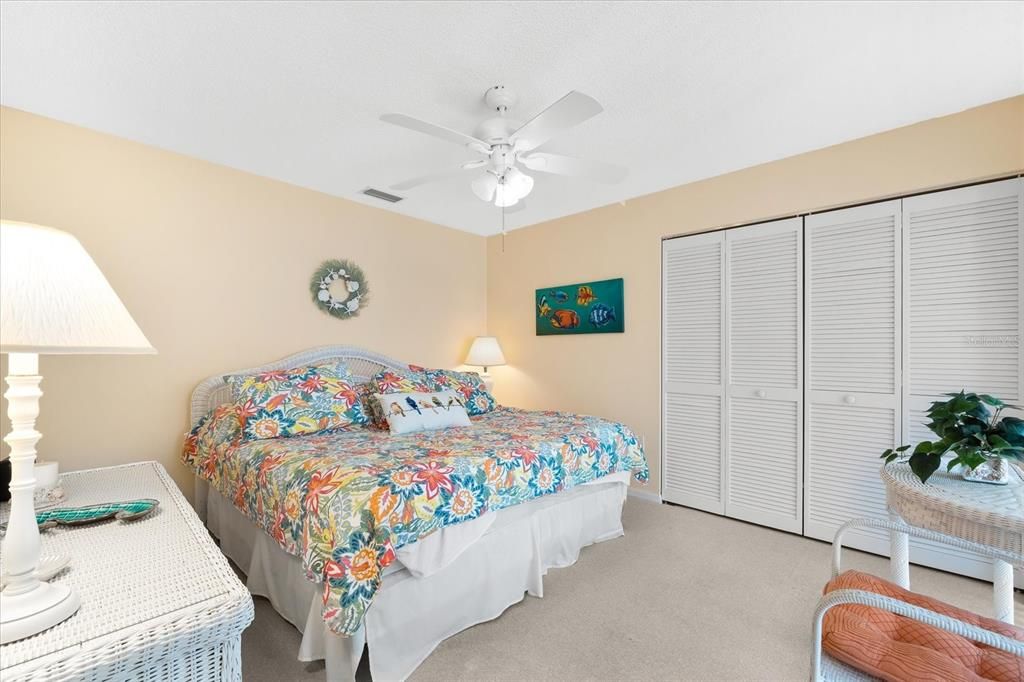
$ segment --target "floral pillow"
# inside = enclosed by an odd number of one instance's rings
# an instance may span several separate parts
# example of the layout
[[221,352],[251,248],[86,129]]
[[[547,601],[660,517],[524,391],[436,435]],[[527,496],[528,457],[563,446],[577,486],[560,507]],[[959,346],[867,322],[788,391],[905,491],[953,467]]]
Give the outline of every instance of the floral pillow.
[[416,392],[431,392],[430,383],[423,369],[411,365],[408,370],[382,370],[372,377],[371,382],[380,394]]
[[359,402],[362,407],[364,413],[368,418],[368,425],[375,428],[387,428],[387,424],[383,421],[383,417],[380,413],[379,404],[377,397],[379,395],[375,384],[371,381],[368,381],[357,384],[355,388]]
[[335,361],[327,363],[284,370],[274,370],[253,375],[226,376],[235,403],[240,406],[246,420],[244,432],[245,441],[301,435],[365,425],[369,419],[357,394],[355,383],[344,363]]
[[[216,407],[200,419],[186,437],[182,457],[185,464],[195,467],[198,452],[225,452],[239,445],[242,441],[245,418],[242,413],[241,407],[235,404],[226,403]],[[219,457],[208,457],[203,460],[203,470],[210,480],[217,481],[221,473],[216,467],[225,459]]]
[[383,370],[374,375],[368,382],[369,392],[367,403],[370,409],[369,415],[373,426],[380,429],[389,429],[388,423],[376,397],[379,394],[418,392],[432,392],[431,384],[427,380],[421,368],[410,365],[408,370]]
[[462,396],[468,415],[480,415],[493,410],[496,406],[496,401],[488,391],[481,378],[478,374],[470,372],[459,372],[441,369],[426,369],[424,371],[433,391],[451,390]]

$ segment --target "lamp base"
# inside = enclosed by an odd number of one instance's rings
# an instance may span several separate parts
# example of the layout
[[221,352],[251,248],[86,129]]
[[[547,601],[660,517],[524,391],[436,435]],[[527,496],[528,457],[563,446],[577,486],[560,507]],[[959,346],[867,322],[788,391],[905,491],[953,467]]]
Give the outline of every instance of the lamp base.
[[491,376],[485,367],[483,372],[480,376],[483,382],[486,389],[489,393],[493,393],[494,381],[492,375]]
[[67,619],[77,611],[80,605],[80,600],[78,594],[65,585],[38,582],[34,588],[24,593],[10,595],[6,592],[0,593],[0,644],[5,644],[31,636],[49,628]]

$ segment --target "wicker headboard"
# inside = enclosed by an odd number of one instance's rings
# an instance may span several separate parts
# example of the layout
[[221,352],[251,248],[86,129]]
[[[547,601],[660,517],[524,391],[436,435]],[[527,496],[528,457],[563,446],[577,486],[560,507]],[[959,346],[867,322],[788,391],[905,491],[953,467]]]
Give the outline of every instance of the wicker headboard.
[[224,375],[249,374],[276,369],[285,369],[334,360],[344,360],[357,381],[366,381],[381,369],[406,369],[407,364],[361,348],[350,346],[326,346],[303,351],[257,367],[243,369],[229,370],[207,378],[198,384],[192,393],[190,417],[190,423],[193,427],[201,417],[214,407],[230,400],[229,386],[224,379]]

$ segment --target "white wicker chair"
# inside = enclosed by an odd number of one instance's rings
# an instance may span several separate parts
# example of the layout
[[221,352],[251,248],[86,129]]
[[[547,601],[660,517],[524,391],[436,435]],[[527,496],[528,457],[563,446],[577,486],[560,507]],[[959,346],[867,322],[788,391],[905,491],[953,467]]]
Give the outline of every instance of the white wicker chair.
[[[888,597],[866,591],[845,589],[831,592],[823,596],[817,606],[814,617],[811,670],[811,680],[858,681],[876,679],[838,661],[822,651],[822,624],[824,616],[829,609],[842,604],[859,604],[886,610],[953,633],[1024,658],[1024,643],[941,614]],[[846,532],[855,528],[876,528],[902,532],[912,536],[944,543],[989,557],[1006,561],[1016,566],[1024,565],[1024,557],[1018,554],[967,541],[893,521],[870,518],[849,521],[837,531],[833,544],[832,577],[838,576],[841,571],[842,539]]]

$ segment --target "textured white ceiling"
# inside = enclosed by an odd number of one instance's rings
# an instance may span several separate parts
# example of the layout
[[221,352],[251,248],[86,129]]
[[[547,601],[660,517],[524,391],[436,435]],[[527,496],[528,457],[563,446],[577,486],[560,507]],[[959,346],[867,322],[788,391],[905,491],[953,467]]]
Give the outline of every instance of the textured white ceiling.
[[96,3],[0,2],[0,103],[478,234],[493,234],[501,228],[499,210],[476,199],[468,188],[471,175],[407,191],[406,200],[394,206],[362,196],[359,191],[457,165],[472,156],[457,146],[377,121],[382,112],[402,112],[470,133],[488,113],[480,98],[486,87],[501,82],[521,95],[513,117],[525,120],[574,88],[602,102],[605,112],[545,146],[544,150],[621,164],[629,169],[627,181],[612,187],[540,174],[523,211],[507,214],[508,228],[536,223],[956,111],[1024,92],[1024,2],[861,3],[425,2],[317,3],[296,2]]

